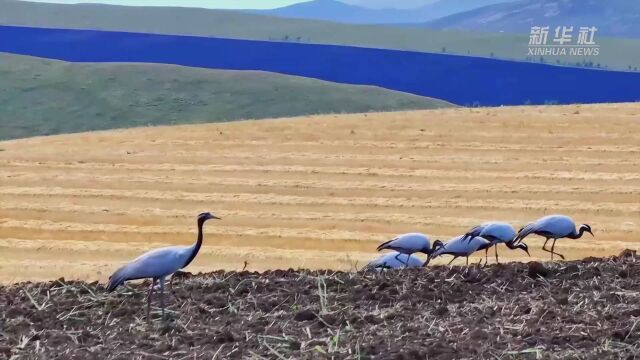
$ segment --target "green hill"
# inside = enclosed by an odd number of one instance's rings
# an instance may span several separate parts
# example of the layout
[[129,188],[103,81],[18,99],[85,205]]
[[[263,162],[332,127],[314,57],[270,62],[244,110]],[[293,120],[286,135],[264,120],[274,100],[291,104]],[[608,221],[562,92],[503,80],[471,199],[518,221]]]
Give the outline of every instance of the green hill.
[[[138,32],[207,36],[244,39],[285,41],[345,45],[432,52],[437,52],[521,60],[527,59],[529,38],[527,34],[490,33],[464,31],[440,31],[421,28],[363,25],[353,25],[319,21],[280,18],[230,11],[187,8],[155,7],[137,7],[87,4],[69,5],[24,2],[12,0],[0,0],[0,25],[12,25],[41,27],[116,30]],[[601,46],[600,55],[589,57],[545,57],[545,62],[574,65],[578,62],[593,62],[594,66],[598,63],[604,68],[628,70],[630,66],[640,68],[640,40],[597,37]],[[540,61],[538,57],[529,60]]]
[[343,85],[311,79],[261,72],[209,70],[157,64],[75,64],[0,53],[0,140],[33,136],[150,125],[194,123],[266,118],[328,113],[345,113],[446,107],[452,105],[443,101],[372,87]]

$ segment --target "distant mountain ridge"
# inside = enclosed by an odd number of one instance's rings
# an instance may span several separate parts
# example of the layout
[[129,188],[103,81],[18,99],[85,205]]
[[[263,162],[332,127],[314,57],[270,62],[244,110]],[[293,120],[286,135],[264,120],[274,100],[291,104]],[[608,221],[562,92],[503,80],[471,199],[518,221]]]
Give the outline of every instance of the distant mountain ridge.
[[455,14],[423,24],[426,28],[449,30],[447,29],[478,30],[495,32],[499,31],[519,33],[529,32],[532,26],[549,26],[553,28],[560,26],[574,26],[574,30],[577,34],[577,27],[584,26],[597,26],[599,35],[617,37],[640,38],[640,1],[630,0],[521,0],[516,2],[491,5],[477,9]]
[[355,5],[367,8],[376,9],[385,9],[389,8],[404,9],[413,9],[418,8],[438,1],[440,0],[403,0],[400,2],[397,0],[340,0],[348,4]]
[[375,9],[352,5],[336,0],[314,0],[270,10],[248,10],[247,12],[266,15],[291,18],[332,21],[355,24],[397,24],[423,22],[492,4],[500,3],[511,0],[441,0],[413,9]]
[[[401,20],[406,16],[404,10],[392,9],[370,9],[354,5],[350,5],[336,0],[315,0],[270,10],[249,10],[248,12],[266,15],[290,18],[336,21],[346,23],[357,23],[361,24],[374,23],[404,22]],[[415,15],[410,18],[414,21],[420,21],[425,18]]]

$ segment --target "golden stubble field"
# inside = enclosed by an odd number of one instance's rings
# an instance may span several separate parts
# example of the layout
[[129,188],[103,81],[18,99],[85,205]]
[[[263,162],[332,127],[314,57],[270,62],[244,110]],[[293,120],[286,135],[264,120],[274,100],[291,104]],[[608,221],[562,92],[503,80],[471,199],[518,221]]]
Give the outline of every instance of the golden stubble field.
[[[192,243],[195,237],[195,214],[211,210],[224,220],[207,223],[204,249],[189,270],[238,269],[263,270],[271,268],[326,268],[347,270],[360,267],[375,255],[375,245],[399,233],[418,231],[446,240],[485,220],[501,219],[518,227],[545,214],[564,213],[592,226],[597,237],[559,241],[555,249],[570,259],[614,254],[625,248],[640,249],[640,104],[605,104],[601,105],[459,109],[373,114],[337,115],[190,126],[146,128],[35,138],[0,143],[0,282],[53,279],[59,277],[104,281],[120,264],[155,246]],[[525,253],[499,248],[503,260],[527,260]],[[541,238],[529,238],[533,258],[548,258],[541,250]]]

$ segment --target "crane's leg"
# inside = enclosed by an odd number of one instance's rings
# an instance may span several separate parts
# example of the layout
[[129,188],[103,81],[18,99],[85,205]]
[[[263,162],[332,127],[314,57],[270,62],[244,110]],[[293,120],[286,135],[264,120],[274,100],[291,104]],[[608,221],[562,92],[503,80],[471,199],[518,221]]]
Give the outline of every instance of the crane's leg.
[[488,265],[488,254],[489,248],[485,249],[485,266]]
[[165,301],[164,294],[165,282],[165,278],[163,277],[159,279],[160,283],[160,291],[161,293],[160,298],[160,302],[162,317],[162,319],[165,319]]
[[[174,273],[170,278],[168,287],[167,291],[168,295],[169,298],[176,295],[175,293],[174,286],[173,284],[176,273]],[[180,280],[175,280],[178,281]]]
[[[546,245],[550,239],[551,238],[547,238],[544,244],[543,245],[542,250],[548,252],[552,252],[547,249],[546,250]],[[551,259],[553,262],[553,252],[551,255]]]
[[151,285],[150,285],[147,297],[147,320],[151,319],[150,318],[150,309],[151,297],[154,291],[157,280],[156,278],[153,278],[152,281]]
[[466,259],[466,265],[468,268],[469,264],[469,256],[467,256]]
[[407,268],[408,266],[409,256],[411,255],[408,255],[407,262],[404,262],[398,257],[403,254],[399,253],[395,256],[395,258],[398,262],[403,263],[405,264],[404,268]]
[[553,257],[553,254],[555,254],[561,257],[562,261],[563,260],[566,258],[563,255],[556,252],[554,252],[554,247],[557,239],[554,239],[553,244],[552,242],[551,252]]
[[498,254],[497,247],[498,249],[498,244],[496,244],[494,245],[495,249],[495,253],[496,263],[497,264],[499,263]]
[[451,263],[458,257],[454,256],[451,261],[447,264],[447,266],[451,265]]

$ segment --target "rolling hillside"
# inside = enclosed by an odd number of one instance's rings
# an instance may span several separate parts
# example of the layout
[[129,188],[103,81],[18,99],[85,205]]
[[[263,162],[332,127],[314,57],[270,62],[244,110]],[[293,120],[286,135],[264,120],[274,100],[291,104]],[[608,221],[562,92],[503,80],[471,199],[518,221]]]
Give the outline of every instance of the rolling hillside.
[[[145,7],[133,7],[81,4],[77,5],[65,5],[23,2],[12,0],[0,0],[0,25],[7,25],[128,31],[137,32],[208,36],[230,38],[361,46],[366,47],[449,53],[522,60],[527,59],[528,35],[454,31],[436,31],[427,29],[343,24],[319,21],[280,18],[229,11],[181,8]],[[604,67],[627,70],[640,67],[640,41],[628,39],[608,39],[604,37],[597,39],[602,48],[598,57],[545,57],[546,62],[561,62],[573,65],[581,61],[599,63]]]
[[[331,115],[289,119],[171,127],[157,127],[35,138],[0,142],[0,282],[60,278],[105,279],[116,267],[147,249],[166,244],[189,244],[195,239],[195,214],[209,209],[224,220],[207,224],[204,247],[188,271],[239,270],[247,260],[249,271],[278,268],[353,269],[377,255],[376,246],[393,235],[413,231],[427,232],[435,239],[448,239],[485,220],[500,219],[519,226],[548,213],[565,213],[592,226],[596,237],[558,241],[555,250],[570,259],[617,254],[624,248],[640,249],[640,122],[640,104],[452,109],[377,114]],[[543,240],[533,237],[527,240],[533,259],[548,259],[550,255],[541,250]],[[524,252],[499,249],[502,260],[530,260]]]
[[243,119],[256,119],[325,113],[345,113],[410,109],[425,109],[450,105],[442,101],[371,87],[342,85],[310,79],[268,73],[207,70],[165,65],[139,64],[74,64],[0,53],[0,76],[2,83],[0,90],[0,140],[33,136],[150,125],[227,121]]
[[516,2],[493,5],[470,11],[453,15],[427,23],[426,27],[438,29],[454,29],[529,33],[532,26],[549,26],[553,28],[560,26],[574,26],[575,35],[579,26],[594,26],[598,28],[598,34],[604,36],[636,38],[640,38],[640,1],[619,0],[522,0]]

